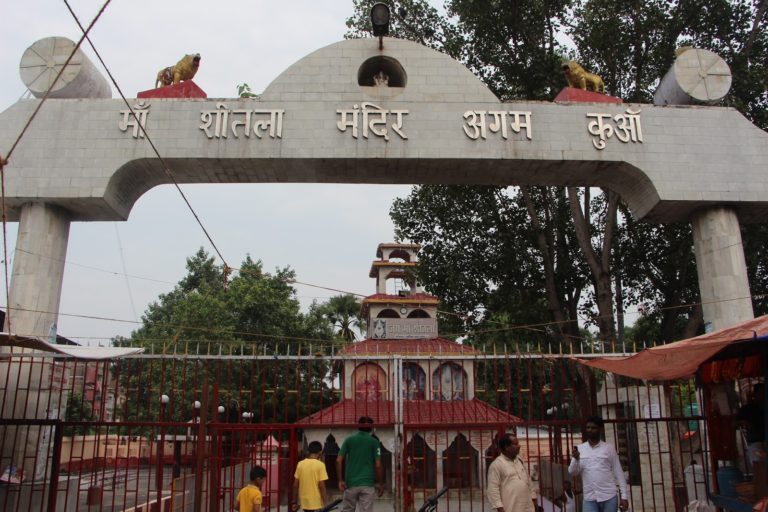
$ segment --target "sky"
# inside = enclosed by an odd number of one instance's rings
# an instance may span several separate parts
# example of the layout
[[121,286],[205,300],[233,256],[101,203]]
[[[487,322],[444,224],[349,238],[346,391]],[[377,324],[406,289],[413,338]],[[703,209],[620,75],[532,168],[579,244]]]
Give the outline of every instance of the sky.
[[[169,0],[112,0],[89,35],[128,99],[153,86],[157,70],[176,63],[185,53],[201,53],[201,66],[194,80],[210,97],[236,97],[238,84],[245,82],[258,94],[286,68],[313,51],[343,39],[346,19],[353,11],[352,0],[290,1],[258,0],[183,1]],[[296,271],[298,281],[366,295],[374,292],[374,281],[367,276],[378,244],[395,239],[388,212],[394,198],[407,196],[410,186],[310,184],[182,185],[182,188],[229,265],[238,266],[247,255],[263,262],[266,271],[289,266]],[[126,222],[75,222],[71,226],[58,325],[59,334],[85,344],[105,344],[116,335],[129,336],[149,304],[168,291],[186,274],[185,260],[203,246],[211,255],[215,253],[176,190],[168,184],[152,189],[138,200]],[[63,1],[0,0],[4,30],[0,31],[0,113],[26,94],[17,69],[24,50],[42,37],[63,36],[75,41],[82,35]],[[103,1],[69,0],[76,15],[86,27],[102,7]],[[315,299],[323,301],[337,292],[296,285],[297,295],[305,308]],[[17,223],[9,223],[5,232],[10,259],[16,242]],[[86,44],[82,51],[103,72],[94,53]],[[4,289],[0,303],[5,308]]]

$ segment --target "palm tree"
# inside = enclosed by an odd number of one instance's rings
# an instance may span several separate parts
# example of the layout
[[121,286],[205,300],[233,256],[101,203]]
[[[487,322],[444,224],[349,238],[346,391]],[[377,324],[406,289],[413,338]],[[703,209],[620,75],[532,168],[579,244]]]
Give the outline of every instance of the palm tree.
[[345,294],[332,297],[322,306],[323,315],[333,324],[337,336],[347,342],[352,342],[356,340],[357,336],[354,329],[363,330],[364,325],[359,316],[361,305],[360,301],[353,295],[349,294]]

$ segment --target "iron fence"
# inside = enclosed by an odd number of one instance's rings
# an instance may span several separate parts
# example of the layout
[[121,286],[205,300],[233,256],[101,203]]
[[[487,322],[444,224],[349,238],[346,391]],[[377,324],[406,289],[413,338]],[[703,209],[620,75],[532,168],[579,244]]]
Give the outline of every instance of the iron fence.
[[442,354],[331,356],[308,351],[304,354],[142,355],[111,361],[81,361],[46,355],[17,354],[0,362],[6,376],[0,387],[2,410],[0,508],[9,511],[119,511],[180,510],[229,511],[253,464],[266,467],[265,503],[270,510],[289,512],[294,468],[311,440],[322,441],[331,494],[338,493],[335,457],[344,438],[355,430],[358,415],[373,417],[386,475],[386,495],[376,503],[377,510],[412,510],[444,486],[450,489],[440,501],[440,509],[482,511],[491,508],[484,497],[487,467],[498,453],[494,442],[502,433],[515,432],[546,510],[560,510],[551,504],[562,492],[572,445],[581,442],[581,425],[588,415],[599,414],[606,419],[605,439],[615,445],[629,483],[633,510],[680,511],[692,499],[704,499],[712,481],[706,428],[697,408],[700,399],[690,381],[659,387],[589,370],[565,355],[468,355]]

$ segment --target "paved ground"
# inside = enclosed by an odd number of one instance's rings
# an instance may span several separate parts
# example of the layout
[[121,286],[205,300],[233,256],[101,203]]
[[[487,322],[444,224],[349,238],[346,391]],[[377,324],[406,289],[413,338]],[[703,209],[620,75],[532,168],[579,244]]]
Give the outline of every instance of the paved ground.
[[[438,505],[437,512],[493,512],[487,501],[478,499],[476,500],[465,500],[461,501],[455,500],[446,502],[442,499]],[[392,512],[394,509],[392,501],[382,500],[377,500],[374,504],[374,512]],[[560,508],[555,506],[548,500],[544,499],[542,504],[544,512],[560,512]]]

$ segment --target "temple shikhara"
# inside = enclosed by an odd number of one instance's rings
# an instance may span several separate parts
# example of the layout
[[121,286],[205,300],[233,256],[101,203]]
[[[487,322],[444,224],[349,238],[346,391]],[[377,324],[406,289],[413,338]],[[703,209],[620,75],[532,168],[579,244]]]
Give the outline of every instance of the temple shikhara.
[[[396,473],[407,479],[408,487],[423,495],[446,486],[455,489],[480,489],[484,487],[485,466],[496,454],[492,443],[497,434],[524,421],[476,398],[475,363],[482,354],[473,348],[439,336],[437,318],[440,299],[424,291],[414,276],[419,245],[402,243],[383,243],[378,246],[369,274],[376,282],[376,293],[362,299],[362,314],[367,323],[367,338],[341,350],[342,362],[337,369],[341,396],[339,402],[298,421],[298,425],[305,425],[304,442],[318,441],[323,442],[331,489],[336,488],[335,457],[344,438],[356,431],[359,416],[368,416],[374,420],[375,434],[381,442],[383,462],[389,489]],[[392,454],[398,452],[398,447],[403,449],[405,472],[395,472]]]

